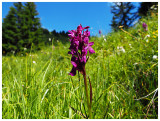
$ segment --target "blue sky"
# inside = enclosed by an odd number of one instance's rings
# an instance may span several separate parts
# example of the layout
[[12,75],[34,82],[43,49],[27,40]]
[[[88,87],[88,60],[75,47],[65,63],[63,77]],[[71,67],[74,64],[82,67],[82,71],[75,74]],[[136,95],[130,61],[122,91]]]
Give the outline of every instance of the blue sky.
[[[58,31],[58,32],[63,30],[66,31],[76,29],[79,24],[82,24],[82,26],[90,26],[90,29],[91,35],[95,35],[98,34],[98,31],[101,30],[103,34],[106,34],[111,31],[111,27],[110,26],[112,18],[111,10],[110,7],[112,3],[110,2],[35,2],[36,6],[37,6],[37,10],[39,13],[38,17],[41,19],[41,24],[43,28],[47,28],[50,31],[54,30]],[[13,2],[2,2],[2,18],[4,18],[7,14],[9,10],[9,7],[13,6]],[[136,11],[139,5],[139,3],[134,2],[134,4],[137,8],[135,9]]]

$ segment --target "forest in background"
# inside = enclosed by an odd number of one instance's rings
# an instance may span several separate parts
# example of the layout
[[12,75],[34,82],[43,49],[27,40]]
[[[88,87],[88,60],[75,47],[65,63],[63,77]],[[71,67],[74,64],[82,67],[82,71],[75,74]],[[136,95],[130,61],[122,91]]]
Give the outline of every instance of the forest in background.
[[[92,109],[91,111],[93,119],[158,119],[158,12],[157,5],[150,6],[146,15],[145,14],[140,16],[138,22],[133,26],[125,27],[125,24],[117,27],[118,31],[113,28],[112,32],[105,35],[101,34],[100,36],[92,36],[89,38],[89,42],[94,42],[93,48],[95,52],[90,56],[88,52],[89,59],[86,64],[86,72],[89,77],[88,81],[92,86]],[[3,37],[7,38],[6,34],[9,35],[2,47],[7,47],[12,45],[12,39],[16,41],[13,46],[18,43],[20,44],[15,46],[15,50],[11,50],[7,52],[7,56],[2,56],[2,118],[5,119],[86,119],[89,115],[86,100],[84,86],[83,77],[80,73],[74,76],[68,75],[73,67],[71,60],[71,55],[68,54],[70,43],[67,38],[67,34],[64,36],[57,35],[57,39],[53,34],[55,32],[50,32],[47,30],[41,31],[44,38],[35,45],[34,39],[30,38],[30,47],[28,40],[18,41],[20,39],[17,39],[20,27],[15,27],[18,33],[13,34],[10,24],[5,22],[7,20],[7,15],[3,24],[4,29],[9,27],[7,30],[3,31]],[[21,34],[24,36],[29,37],[41,32],[36,28],[29,27],[32,29],[28,32]],[[120,7],[116,7],[118,16],[124,16],[120,11]],[[23,49],[17,52],[16,48],[20,47]],[[126,6],[119,2],[118,6]],[[13,25],[18,22],[11,21]],[[36,34],[31,30],[37,30]],[[29,25],[23,27],[22,30],[26,28]],[[115,19],[115,23],[120,21]],[[18,19],[14,16],[12,16],[16,20]],[[66,38],[65,42],[62,37]],[[23,46],[18,46],[22,44]]]

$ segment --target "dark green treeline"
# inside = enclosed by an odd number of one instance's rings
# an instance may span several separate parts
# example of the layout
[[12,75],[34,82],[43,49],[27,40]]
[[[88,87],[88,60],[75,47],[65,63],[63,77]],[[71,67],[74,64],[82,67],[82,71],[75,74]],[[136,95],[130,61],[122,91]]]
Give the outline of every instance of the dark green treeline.
[[23,3],[19,2],[15,2],[14,5],[15,6],[10,7],[10,9],[7,15],[3,20],[2,27],[2,51],[3,55],[9,54],[12,53],[16,54],[17,53],[22,53],[25,51],[23,50],[30,52],[32,48],[32,51],[39,50],[41,46],[43,46],[49,43],[50,42],[49,40],[54,38],[54,40],[60,39],[64,41],[62,42],[66,42],[67,40],[67,34],[69,33],[66,33],[63,31],[59,33],[54,30],[51,32],[50,32],[46,29],[41,27],[40,19],[38,16],[38,11],[36,10],[36,6],[34,2],[27,2]]
[[16,53],[25,49],[26,47],[29,51],[32,45],[33,50],[35,50],[39,49],[37,45],[41,41],[42,37],[42,31],[40,21],[41,20],[37,17],[38,13],[36,9],[36,5],[32,2],[28,2],[24,3],[24,5],[20,2],[16,3],[14,3],[14,7],[10,7],[10,10],[8,14],[4,19],[2,25],[2,46],[3,54],[10,52],[14,52]]

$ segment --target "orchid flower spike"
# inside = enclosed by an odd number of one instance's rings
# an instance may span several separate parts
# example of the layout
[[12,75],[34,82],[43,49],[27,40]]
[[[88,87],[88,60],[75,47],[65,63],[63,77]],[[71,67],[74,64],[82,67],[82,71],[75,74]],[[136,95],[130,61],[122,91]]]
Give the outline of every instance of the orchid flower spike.
[[95,52],[91,46],[95,43],[93,42],[89,42],[90,31],[88,31],[89,26],[84,27],[82,27],[81,23],[77,28],[76,30],[73,30],[69,31],[71,30],[67,31],[70,33],[67,35],[71,38],[69,39],[71,43],[70,48],[69,47],[70,51],[67,53],[72,55],[71,61],[71,65],[72,63],[73,67],[70,73],[69,74],[69,75],[74,76],[76,75],[76,71],[77,69],[80,73],[84,74],[85,72],[85,65],[88,59],[87,54],[88,53],[90,54],[95,53]]

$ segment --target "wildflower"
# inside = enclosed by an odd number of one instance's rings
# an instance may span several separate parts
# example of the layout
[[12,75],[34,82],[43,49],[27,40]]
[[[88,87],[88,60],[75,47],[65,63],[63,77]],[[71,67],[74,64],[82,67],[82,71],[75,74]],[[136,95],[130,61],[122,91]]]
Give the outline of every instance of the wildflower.
[[122,46],[121,50],[124,54],[125,52],[125,50]]
[[51,41],[51,38],[49,38],[49,41]]
[[34,64],[37,62],[33,61]]
[[158,59],[158,57],[159,56],[155,55],[154,54],[153,59]]
[[144,39],[145,39],[147,43],[149,42],[148,38],[150,38],[150,35],[146,35]]
[[92,112],[91,108],[92,102],[92,88],[91,83],[89,78],[90,88],[90,96],[89,98],[88,91],[87,78],[85,69],[85,65],[88,60],[87,53],[89,53],[89,55],[95,52],[91,46],[95,43],[93,42],[89,42],[89,40],[90,32],[88,30],[89,26],[84,27],[83,28],[81,24],[77,27],[77,30],[73,30],[69,31],[69,32],[68,36],[70,37],[69,41],[71,42],[70,49],[69,47],[70,51],[67,53],[72,55],[71,61],[71,65],[72,63],[73,67],[69,75],[74,76],[76,75],[76,70],[77,70],[83,75],[85,88],[87,103],[88,108],[89,118],[92,118]]
[[122,47],[117,46],[117,48],[118,50],[123,52],[124,53],[125,53],[125,49],[121,46]]
[[154,8],[154,10],[157,10],[157,8]]
[[132,48],[131,44],[129,44],[130,48]]
[[[93,42],[89,42],[89,40],[90,32],[88,30],[89,26],[83,28],[82,25],[79,25],[77,28],[77,30],[72,30],[67,32],[71,33],[67,35],[72,39],[69,39],[71,43],[70,48],[69,47],[70,51],[67,53],[72,55],[71,61],[71,65],[72,63],[73,67],[70,73],[69,74],[69,75],[74,76],[76,75],[76,70],[77,70],[83,74],[85,73],[85,65],[88,59],[86,56],[89,51],[89,54],[95,53],[95,52],[91,46],[95,43]],[[85,31],[83,30],[88,29]]]
[[101,35],[101,30],[99,30],[99,34]]
[[153,38],[156,38],[156,36],[153,36]]
[[123,26],[119,26],[120,29],[124,27]]
[[146,35],[146,37],[150,37],[150,35]]
[[103,36],[104,41],[106,41],[106,39],[104,35]]
[[14,54],[16,52],[13,50],[10,51]]
[[146,40],[147,44],[149,41],[147,38]]
[[53,51],[55,48],[55,46],[52,46]]
[[139,63],[135,63],[132,65],[137,65]]
[[28,50],[26,49],[28,48],[24,48],[24,51]]
[[146,32],[147,30],[148,32],[148,27],[146,23],[143,22],[142,26]]
[[154,9],[155,7],[155,5],[154,5],[150,7],[150,9]]

